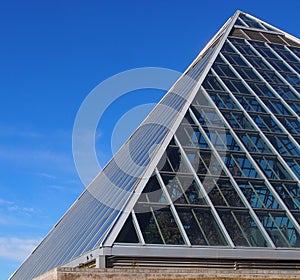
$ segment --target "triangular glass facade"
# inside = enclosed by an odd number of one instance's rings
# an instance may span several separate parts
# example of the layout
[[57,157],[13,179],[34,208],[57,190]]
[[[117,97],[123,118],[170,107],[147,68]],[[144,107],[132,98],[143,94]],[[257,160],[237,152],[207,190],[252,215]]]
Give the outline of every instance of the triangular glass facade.
[[[183,252],[185,258],[210,259],[217,258],[238,259],[250,259],[294,261],[300,258],[300,49],[299,40],[247,14],[238,11],[224,26],[139,128],[125,145],[135,147],[132,157],[140,168],[126,167],[120,168],[123,154],[121,150],[25,262],[11,279],[29,279],[57,266],[66,265],[75,266],[100,256],[113,256],[160,259],[179,258]],[[105,191],[113,182],[120,190],[112,193]],[[106,194],[109,206],[100,203],[98,197]],[[149,156],[148,147],[158,146],[156,153]],[[152,174],[146,183],[141,180],[146,172]]]

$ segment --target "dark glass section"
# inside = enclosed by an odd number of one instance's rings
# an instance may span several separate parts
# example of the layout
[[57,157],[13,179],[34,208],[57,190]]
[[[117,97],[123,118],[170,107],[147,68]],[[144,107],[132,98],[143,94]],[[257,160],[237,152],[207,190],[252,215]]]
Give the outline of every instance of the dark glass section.
[[203,136],[200,132],[197,126],[193,125],[185,124],[181,124],[176,132],[176,135],[178,139],[182,146],[189,146],[201,148],[209,148],[209,147],[205,140]]
[[288,104],[293,110],[297,115],[300,115],[300,101],[299,103],[297,102],[293,102],[289,101],[287,102]]
[[278,117],[278,118],[285,128],[292,134],[300,134],[300,125],[299,121],[295,118],[284,116],[286,117]]
[[142,193],[139,199],[139,201],[149,202],[158,203],[166,203],[167,201],[165,196],[156,177],[157,176],[152,176],[149,180]]
[[239,108],[238,106],[230,96],[228,93],[220,92],[219,93],[214,91],[208,91],[209,94],[212,99],[217,107],[219,108],[236,109],[238,110]]
[[214,108],[210,108],[201,106],[197,106],[193,105],[192,108],[193,112],[195,115],[197,119],[200,124],[201,125],[205,127],[217,127],[224,128],[224,126],[223,122],[217,112]]
[[276,247],[299,247],[300,245],[299,235],[296,230],[294,226],[288,218],[284,212],[264,211],[256,211],[256,213],[261,222],[266,229],[269,235]]
[[294,158],[290,159],[286,158],[285,159],[286,162],[298,179],[300,179],[300,159],[298,158]]
[[250,153],[271,153],[271,151],[267,144],[257,132],[238,132],[237,134],[242,141],[246,148]]
[[276,182],[278,183],[273,182],[272,184],[278,194],[284,202],[287,207],[291,210],[299,210],[300,208],[300,189],[299,184],[291,182],[293,183]]
[[166,174],[162,173],[161,175],[167,190],[173,203],[178,204],[190,204],[203,205],[207,205],[203,195],[200,190],[192,175],[176,174],[177,175]]
[[239,196],[236,191],[229,179],[223,179],[221,178],[217,179],[211,178],[207,178],[204,180],[205,186],[205,188],[214,206],[235,207],[245,207]]
[[237,177],[258,178],[260,177],[256,170],[253,166],[249,159],[243,154],[230,154],[226,153],[228,154],[222,156],[223,161],[232,175],[232,176]]
[[295,93],[287,86],[281,85],[272,84],[272,88],[282,97],[286,100],[290,99],[291,100],[299,100]]
[[288,115],[292,115],[292,114],[287,108],[280,100],[276,100],[264,99],[263,101],[273,114]]
[[232,128],[236,129],[240,129],[253,130],[253,126],[252,126],[247,118],[242,112],[234,111],[228,111],[222,110],[222,112],[224,116]]
[[239,102],[244,108],[248,113],[249,111],[256,112],[261,112],[265,113],[266,112],[265,110],[256,99],[255,97],[251,96],[237,96],[237,99]]
[[241,150],[241,149],[229,131],[222,130],[209,128],[211,129],[205,129],[206,133],[210,140],[216,150],[226,150],[237,151]]
[[246,94],[251,94],[242,81],[236,79],[236,80],[224,78],[222,79],[225,84],[229,90],[229,91],[233,93]]
[[221,77],[224,77],[237,78],[237,77],[233,72],[228,65],[224,64],[217,64],[215,63],[213,67],[214,71]]
[[218,80],[217,79],[217,78],[210,73],[206,78],[202,84],[205,89],[208,90],[225,91],[225,90]]
[[298,57],[299,60],[300,58],[300,48],[298,47],[299,48],[289,46],[288,48]]
[[134,226],[133,223],[131,213],[130,215],[126,221],[116,240],[117,243],[139,243],[138,237]]
[[236,246],[249,247],[267,247],[267,244],[259,229],[247,210],[243,210],[223,209],[217,209],[218,213],[230,236],[232,240]]
[[260,83],[248,82],[248,84],[257,95],[261,97],[270,97],[275,98],[276,96],[269,87],[265,84],[264,83]]
[[152,206],[140,204],[136,206],[135,210],[138,222],[140,226],[145,242],[149,244],[170,244],[177,245],[184,244],[184,242],[175,220],[173,215],[169,207],[161,208],[157,208],[156,206]]
[[224,175],[224,172],[220,163],[216,157],[212,152],[208,151],[202,151],[195,149],[185,149],[186,154],[191,164],[198,175],[213,175],[217,176]]
[[273,179],[278,180],[282,179],[286,180],[290,180],[292,179],[288,172],[286,170],[276,157],[260,156],[254,156],[254,158],[257,163],[260,167],[263,173],[265,174],[268,179]]
[[242,59],[240,55],[233,53],[223,53],[223,56],[227,59],[229,63],[233,65],[244,66],[248,66],[246,62]]
[[246,180],[242,181],[238,181],[238,185],[241,190],[248,201],[252,208],[271,209],[279,209],[281,208],[274,196],[268,187],[264,183],[260,181],[255,181]]
[[248,25],[248,27],[256,28],[257,29],[261,29],[265,30],[265,29],[260,23],[256,21],[251,18],[250,18],[243,14],[241,14],[240,17],[243,21],[244,22]]
[[300,151],[291,140],[287,136],[283,135],[266,134],[266,135],[268,139],[276,150],[277,150],[280,155],[295,155],[300,156]]
[[217,246],[222,246],[227,245],[225,239],[220,230],[214,218],[209,209],[189,208],[180,207],[176,207],[179,216],[185,230],[192,245]]
[[270,115],[262,115],[250,113],[250,115],[256,124],[262,131],[267,132],[275,132],[282,133],[282,131],[281,129],[273,119]]

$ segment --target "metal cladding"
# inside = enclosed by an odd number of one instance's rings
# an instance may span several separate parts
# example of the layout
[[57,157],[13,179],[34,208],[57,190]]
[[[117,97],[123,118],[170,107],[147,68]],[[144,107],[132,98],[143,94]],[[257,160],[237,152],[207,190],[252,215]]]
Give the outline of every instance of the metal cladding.
[[[94,257],[101,248],[112,248],[112,254],[118,255],[118,248],[126,246],[128,254],[154,257],[151,248],[157,248],[156,256],[162,258],[168,256],[170,248],[175,252],[185,252],[185,257],[211,257],[220,250],[220,255],[234,258],[233,249],[247,260],[247,254],[267,258],[272,255],[277,259],[300,259],[300,44],[298,39],[247,14],[238,11],[226,23],[125,144],[10,279],[30,279],[55,267],[73,263],[86,253],[93,252]],[[126,160],[128,150],[135,165],[129,167]],[[155,146],[155,151],[148,151]]]

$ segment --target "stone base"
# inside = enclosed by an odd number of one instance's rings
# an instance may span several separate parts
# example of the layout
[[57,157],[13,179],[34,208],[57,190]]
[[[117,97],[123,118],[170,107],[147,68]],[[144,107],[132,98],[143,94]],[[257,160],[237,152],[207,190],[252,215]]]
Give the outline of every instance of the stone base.
[[247,270],[239,270],[209,269],[157,269],[139,268],[129,269],[125,268],[113,269],[101,269],[91,268],[87,269],[83,268],[56,268],[48,272],[33,279],[36,280],[174,280],[172,279],[181,280],[194,280],[198,279],[205,280],[211,280],[215,279],[220,280],[248,280],[252,279],[259,280],[268,279],[272,280],[295,279],[300,279],[300,270]]

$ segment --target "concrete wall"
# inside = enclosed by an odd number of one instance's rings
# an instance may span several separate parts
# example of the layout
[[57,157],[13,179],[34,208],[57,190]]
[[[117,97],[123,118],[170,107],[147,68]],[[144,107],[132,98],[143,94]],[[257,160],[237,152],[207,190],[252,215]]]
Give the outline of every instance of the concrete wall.
[[247,280],[254,279],[259,280],[268,279],[272,280],[295,279],[300,279],[300,271],[280,270],[276,270],[272,271],[268,270],[237,270],[235,271],[229,270],[196,269],[147,269],[143,268],[137,269],[94,269],[72,268],[56,268],[34,279],[35,280],[174,280],[194,280],[198,279],[205,280],[211,280],[215,279],[220,280]]

